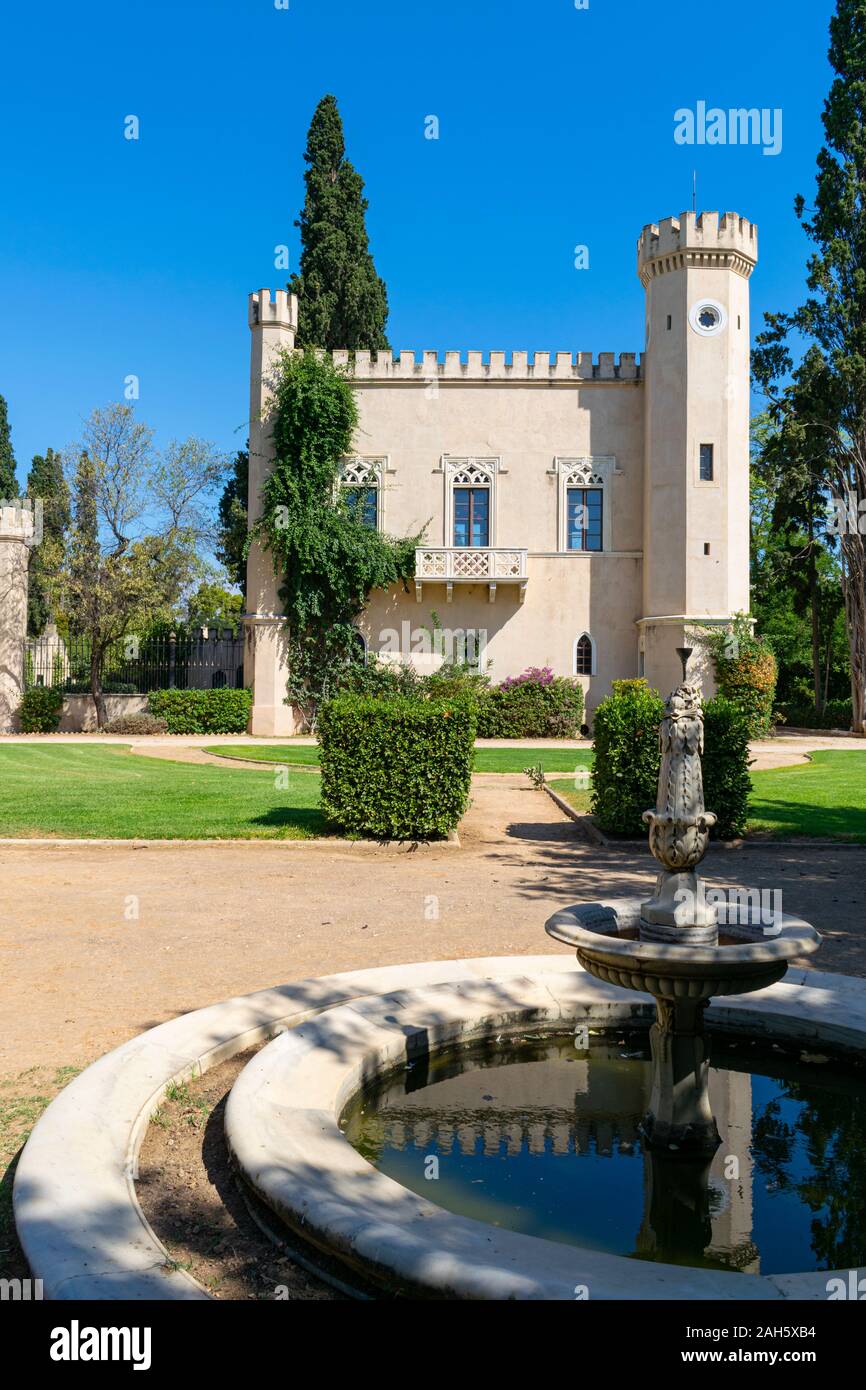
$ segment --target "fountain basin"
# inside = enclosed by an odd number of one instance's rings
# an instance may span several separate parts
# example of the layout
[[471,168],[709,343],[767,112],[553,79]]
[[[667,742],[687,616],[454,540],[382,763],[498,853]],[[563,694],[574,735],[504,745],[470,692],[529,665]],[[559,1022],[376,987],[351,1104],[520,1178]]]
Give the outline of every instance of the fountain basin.
[[[747,904],[719,908],[719,945],[677,944],[639,940],[642,897],[628,897],[586,904],[576,904],[554,914],[544,926],[548,935],[573,947],[583,968],[603,981],[672,1001],[705,1001],[714,996],[747,993],[767,987],[782,979],[791,961],[811,954],[819,948],[821,936],[809,923],[788,914],[769,913],[757,922]],[[682,928],[684,941],[689,941],[688,928]]]
[[[370,999],[333,1011],[282,1036],[253,1058],[235,1083],[226,1108],[226,1135],[237,1169],[253,1193],[297,1235],[388,1290],[416,1297],[525,1300],[624,1299],[826,1299],[832,1271],[755,1275],[637,1260],[505,1229],[449,1211],[377,1170],[350,1145],[340,1124],[355,1095],[405,1062],[421,1068],[443,1048],[487,1038],[492,1046],[516,1033],[649,1023],[653,1007],[650,999],[632,996],[581,971],[550,973],[536,960],[523,978],[473,981]],[[794,970],[786,983],[772,986],[757,1005],[746,998],[732,998],[710,1016],[747,1040],[758,1033],[832,1045],[862,1055],[862,1036],[851,1000],[863,992],[863,983]]]

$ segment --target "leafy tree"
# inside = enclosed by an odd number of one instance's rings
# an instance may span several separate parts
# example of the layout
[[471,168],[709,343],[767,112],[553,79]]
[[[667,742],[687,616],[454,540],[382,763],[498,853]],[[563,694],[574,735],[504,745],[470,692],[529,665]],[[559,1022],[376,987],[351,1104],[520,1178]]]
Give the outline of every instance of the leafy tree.
[[66,533],[71,521],[69,488],[64,475],[62,455],[49,447],[45,455],[34,455],[27,480],[26,495],[35,502],[42,503],[42,540],[30,553],[28,584],[28,633],[32,636],[40,636],[53,615],[51,590],[52,580],[62,565]]
[[358,350],[388,349],[385,327],[388,315],[387,288],[377,274],[369,249],[365,218],[368,204],[363,195],[363,180],[346,157],[342,123],[335,97],[328,95],[321,100],[312,119],[304,157],[308,167],[305,175],[306,201],[298,223],[301,233],[300,274],[293,275],[288,288],[299,297],[298,346]]
[[15,459],[11,439],[6,399],[0,394],[0,499],[6,499],[10,500],[18,497],[18,488]]
[[766,737],[771,731],[778,669],[774,653],[764,638],[753,635],[753,619],[743,613],[738,613],[723,627],[708,623],[698,623],[687,631],[688,638],[710,657],[719,693],[735,705],[747,719],[750,736],[754,738]]
[[313,727],[319,705],[357,655],[357,632],[354,625],[372,589],[389,587],[413,574],[416,537],[394,540],[370,528],[344,498],[339,485],[340,459],[350,452],[358,411],[350,384],[328,358],[308,349],[302,353],[284,353],[279,362],[274,387],[274,439],[276,462],[262,489],[263,514],[251,532],[271,552],[290,629],[289,654],[291,673],[287,698],[299,704]]
[[[861,729],[866,712],[866,0],[839,0],[830,25],[830,62],[836,74],[823,110],[825,144],[818,155],[815,205],[807,211],[804,198],[798,195],[794,209],[813,247],[807,274],[808,298],[795,312],[769,315],[754,360],[756,379],[769,394],[771,418],[781,428],[795,427],[800,433],[792,465],[799,476],[805,454],[832,495],[834,514],[842,519],[839,529],[841,568],[850,656],[854,728]],[[804,338],[808,348],[795,369],[790,343],[793,335]]]
[[829,697],[847,693],[849,684],[847,654],[842,654],[845,689],[839,690],[836,678],[830,691],[830,680],[838,664],[837,634],[844,609],[836,538],[828,526],[828,494],[819,459],[812,454],[808,434],[797,415],[784,418],[777,426],[765,412],[754,422],[752,466],[752,576],[753,609],[761,633],[770,640],[780,664],[779,698],[806,700],[820,713]]
[[230,591],[218,583],[203,581],[188,600],[186,620],[190,628],[238,629],[244,609],[244,601],[242,595]]
[[[207,488],[211,470],[203,465],[198,441],[189,441],[161,459],[152,449],[152,430],[136,420],[131,405],[114,405],[92,411],[70,469],[72,518],[63,565],[55,582],[72,630],[90,640],[90,685],[100,729],[105,725],[106,709],[101,679],[106,657],[113,643],[161,618],[169,618],[201,568],[196,553],[201,491]],[[188,481],[172,468],[171,460],[183,457],[196,461],[199,491],[191,490]]]
[[247,449],[236,452],[233,465],[219,501],[216,557],[226,568],[232,581],[246,594],[246,569],[248,522],[248,493],[249,455]]

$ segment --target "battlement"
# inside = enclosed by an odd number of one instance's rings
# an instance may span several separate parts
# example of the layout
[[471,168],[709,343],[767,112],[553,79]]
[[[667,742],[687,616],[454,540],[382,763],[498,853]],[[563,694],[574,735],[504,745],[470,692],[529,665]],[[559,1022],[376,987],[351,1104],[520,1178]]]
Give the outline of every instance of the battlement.
[[43,526],[43,502],[41,498],[34,500],[27,498],[16,498],[12,499],[0,499],[0,541],[17,541],[29,546],[33,546],[41,542]]
[[537,352],[515,351],[509,355],[501,351],[491,351],[486,362],[482,351],[470,351],[463,355],[458,351],[448,351],[441,362],[437,351],[423,351],[417,359],[415,351],[400,351],[396,358],[391,352],[356,351],[353,356],[346,350],[335,350],[332,355],[334,364],[348,370],[355,381],[388,381],[424,384],[433,382],[482,381],[522,382],[529,383],[567,381],[638,381],[641,375],[640,355],[632,353],[600,353],[595,361],[591,352]]
[[275,326],[296,331],[298,322],[298,297],[285,290],[275,290],[273,300],[269,289],[251,293],[248,298],[249,328],[260,326]]
[[723,266],[734,270],[748,278],[758,260],[758,230],[756,225],[732,211],[720,215],[716,212],[682,212],[679,217],[670,217],[644,227],[637,244],[638,273],[644,287],[653,277],[671,270],[697,266]]

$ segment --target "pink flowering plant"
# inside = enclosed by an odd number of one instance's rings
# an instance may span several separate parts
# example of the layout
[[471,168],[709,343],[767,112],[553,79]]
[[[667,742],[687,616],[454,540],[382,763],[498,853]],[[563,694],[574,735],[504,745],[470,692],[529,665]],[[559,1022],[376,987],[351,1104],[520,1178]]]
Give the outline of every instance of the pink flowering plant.
[[532,667],[517,675],[508,677],[497,686],[486,691],[479,705],[479,737],[574,737],[579,734],[583,716],[583,689],[575,678],[556,676],[550,667]]

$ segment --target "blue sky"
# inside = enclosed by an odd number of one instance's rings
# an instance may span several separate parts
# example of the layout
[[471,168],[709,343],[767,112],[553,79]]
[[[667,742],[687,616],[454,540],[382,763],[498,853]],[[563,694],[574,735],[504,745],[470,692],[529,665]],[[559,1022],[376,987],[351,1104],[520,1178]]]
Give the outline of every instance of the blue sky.
[[[792,213],[794,193],[812,194],[822,104],[831,77],[825,54],[832,0],[728,0],[722,8],[648,4],[645,0],[594,0],[578,11],[573,0],[287,0],[149,0],[144,4],[43,2],[6,8],[0,109],[0,392],[7,398],[21,482],[32,454],[70,443],[91,407],[120,399],[129,373],[141,379],[140,415],[157,430],[157,443],[195,433],[230,451],[244,443],[248,405],[247,292],[286,283],[274,264],[274,246],[287,242],[295,268],[306,130],[319,97],[331,90],[341,103],[349,154],[367,182],[371,246],[390,293],[392,346],[399,348],[639,351],[643,345],[643,294],[635,274],[635,241],[642,225],[690,206],[692,169],[697,168],[699,208],[738,210],[760,224],[761,262],[752,282],[756,326],[763,311],[793,305],[802,293],[807,243]],[[703,100],[710,106],[782,109],[784,147],[775,158],[754,147],[682,147],[674,142],[674,112]],[[574,246],[589,246],[590,270],[574,270]],[[124,139],[124,118],[139,116],[140,140]],[[425,116],[441,122],[438,141],[424,139]]]

